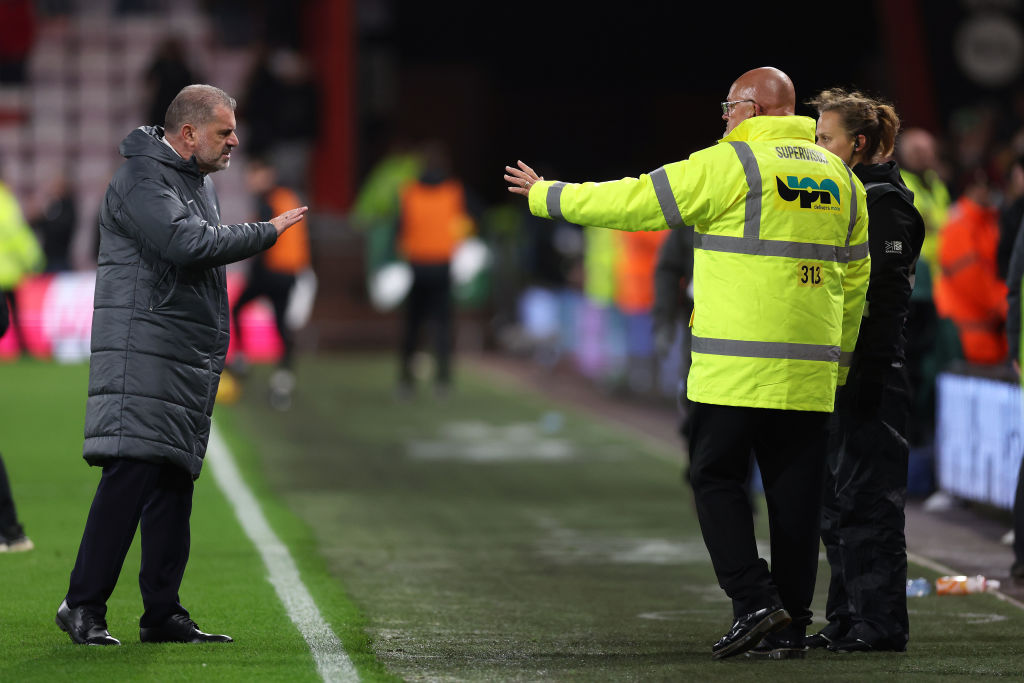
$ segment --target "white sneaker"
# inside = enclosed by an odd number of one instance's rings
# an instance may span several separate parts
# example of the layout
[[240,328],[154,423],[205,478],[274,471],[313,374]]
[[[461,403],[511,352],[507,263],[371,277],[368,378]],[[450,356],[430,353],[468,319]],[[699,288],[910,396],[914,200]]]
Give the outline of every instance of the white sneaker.
[[926,499],[923,505],[923,509],[928,512],[938,512],[951,510],[956,507],[956,499],[948,493],[940,490],[934,493]]
[[280,393],[289,394],[294,391],[296,384],[296,378],[293,372],[283,368],[279,368],[272,373],[269,381],[271,389]]
[[13,541],[8,541],[8,552],[23,552],[32,550],[35,547],[33,542],[26,536],[22,536],[21,538]]
[[12,540],[0,540],[0,553],[11,552],[25,552],[34,549],[34,543],[26,536],[21,536],[20,538]]

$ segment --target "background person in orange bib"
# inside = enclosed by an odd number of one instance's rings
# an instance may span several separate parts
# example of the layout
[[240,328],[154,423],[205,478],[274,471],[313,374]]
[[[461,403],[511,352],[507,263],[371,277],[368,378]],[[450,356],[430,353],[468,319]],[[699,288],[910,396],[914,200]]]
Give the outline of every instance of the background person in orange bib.
[[[282,342],[283,350],[277,370],[271,377],[270,402],[275,409],[284,410],[290,407],[291,395],[295,385],[294,366],[294,335],[286,319],[286,310],[299,273],[310,266],[310,245],[306,219],[302,219],[280,237],[272,247],[256,255],[251,261],[245,287],[232,307],[237,356],[230,369],[244,375],[247,368],[243,350],[243,329],[239,317],[242,309],[257,298],[266,297],[272,305],[275,325]],[[266,221],[301,203],[298,195],[288,187],[278,184],[276,169],[266,160],[255,156],[250,160],[246,170],[246,182],[256,205],[256,221]]]
[[428,322],[433,329],[435,366],[434,385],[438,395],[447,394],[452,380],[451,360],[453,349],[453,314],[451,260],[457,247],[472,231],[473,223],[467,211],[465,191],[461,182],[451,176],[447,154],[441,146],[434,144],[426,147],[424,169],[418,179],[405,185],[400,192],[400,214],[398,228],[398,253],[412,266],[413,280],[407,297],[404,324],[400,349],[399,396],[410,397],[416,388],[412,362],[422,327]]

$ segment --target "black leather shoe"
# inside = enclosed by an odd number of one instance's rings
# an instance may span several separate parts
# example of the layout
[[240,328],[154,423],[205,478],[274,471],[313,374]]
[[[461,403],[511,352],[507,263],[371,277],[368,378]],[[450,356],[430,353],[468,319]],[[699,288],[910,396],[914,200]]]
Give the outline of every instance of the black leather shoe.
[[828,647],[832,643],[832,639],[823,632],[819,632],[805,637],[803,643],[808,649],[823,649]]
[[804,637],[785,638],[775,634],[768,634],[754,647],[745,653],[748,658],[781,660],[785,659],[804,658],[808,649],[804,644]]
[[140,629],[140,642],[157,643],[173,642],[188,643],[233,642],[232,638],[226,635],[209,634],[200,631],[195,623],[188,616],[181,614],[174,614],[165,621],[162,625],[154,627],[144,627]]
[[791,622],[791,618],[787,611],[778,605],[763,608],[745,615],[735,621],[730,631],[712,646],[712,659],[720,659],[740,654],[754,647],[768,634],[785,627]]
[[827,649],[832,652],[839,653],[866,652],[871,652],[875,651],[875,647],[870,643],[864,639],[852,637],[848,637],[833,642],[828,645]]
[[69,608],[65,600],[61,603],[56,614],[55,623],[64,631],[68,633],[73,642],[77,644],[102,646],[109,645],[121,645],[120,641],[109,635],[104,617],[85,607]]
[[887,639],[875,639],[868,637],[864,637],[852,631],[842,638],[835,640],[828,645],[828,650],[835,653],[876,652],[905,652],[906,648],[905,642],[897,643]]

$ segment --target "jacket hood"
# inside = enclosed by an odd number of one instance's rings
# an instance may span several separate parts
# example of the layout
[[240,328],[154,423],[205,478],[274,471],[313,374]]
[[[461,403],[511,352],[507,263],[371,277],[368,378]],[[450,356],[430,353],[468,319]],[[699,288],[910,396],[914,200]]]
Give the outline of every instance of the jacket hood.
[[186,160],[182,158],[170,147],[163,141],[164,129],[160,126],[142,126],[135,129],[124,138],[119,146],[119,153],[126,158],[141,156],[149,157],[163,164],[197,176],[202,175],[194,156]]
[[914,194],[906,185],[901,176],[900,169],[894,159],[886,162],[877,164],[858,164],[853,170],[864,185],[871,183],[887,183],[893,185],[905,200],[913,204]]

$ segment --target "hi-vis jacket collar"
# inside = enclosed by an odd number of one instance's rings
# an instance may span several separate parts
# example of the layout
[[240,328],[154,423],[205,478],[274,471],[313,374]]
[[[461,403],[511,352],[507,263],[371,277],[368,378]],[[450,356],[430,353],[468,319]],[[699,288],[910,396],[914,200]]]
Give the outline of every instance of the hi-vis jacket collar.
[[722,138],[719,142],[746,141],[754,141],[764,139],[791,138],[808,140],[813,143],[815,139],[816,121],[808,116],[793,116],[759,116],[748,118],[736,126],[729,134]]

